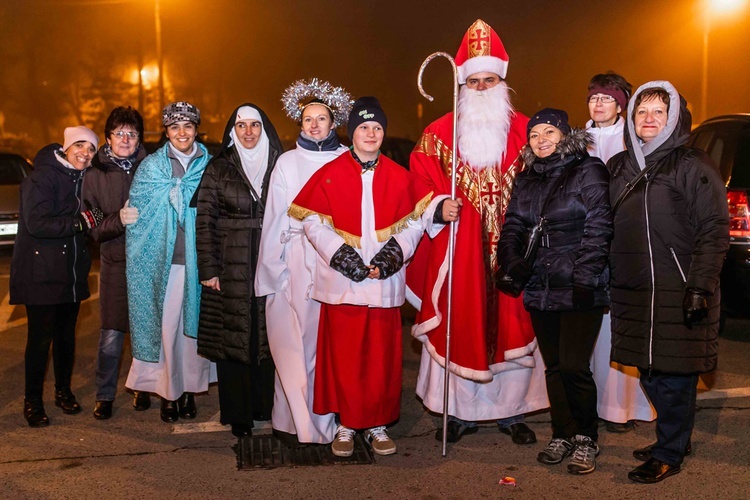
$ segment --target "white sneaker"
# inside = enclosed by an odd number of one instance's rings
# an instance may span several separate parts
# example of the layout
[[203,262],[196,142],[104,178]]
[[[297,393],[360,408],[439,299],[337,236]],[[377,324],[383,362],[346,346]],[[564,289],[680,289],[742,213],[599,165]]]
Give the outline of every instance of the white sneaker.
[[396,446],[386,433],[384,426],[368,429],[365,433],[365,437],[371,445],[373,452],[379,455],[388,455],[396,453]]
[[335,456],[342,457],[349,457],[353,454],[354,444],[353,440],[355,435],[355,431],[342,425],[339,425],[336,431],[336,436],[331,446],[332,451]]

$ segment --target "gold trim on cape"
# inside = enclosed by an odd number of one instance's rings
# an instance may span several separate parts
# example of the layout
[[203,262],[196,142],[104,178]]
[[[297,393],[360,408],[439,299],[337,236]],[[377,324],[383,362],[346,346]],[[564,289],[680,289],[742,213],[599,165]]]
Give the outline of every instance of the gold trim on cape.
[[337,234],[343,238],[346,244],[355,248],[361,249],[361,237],[336,228],[333,223],[332,217],[329,215],[319,213],[302,207],[293,203],[292,203],[286,213],[291,217],[302,222],[305,219],[311,215],[318,215],[322,223],[323,222],[330,226]]
[[387,227],[376,231],[377,242],[384,242],[390,239],[390,237],[403,231],[408,225],[409,220],[416,220],[420,218],[427,208],[432,199],[433,192],[431,192],[417,203],[414,210],[398,221]]

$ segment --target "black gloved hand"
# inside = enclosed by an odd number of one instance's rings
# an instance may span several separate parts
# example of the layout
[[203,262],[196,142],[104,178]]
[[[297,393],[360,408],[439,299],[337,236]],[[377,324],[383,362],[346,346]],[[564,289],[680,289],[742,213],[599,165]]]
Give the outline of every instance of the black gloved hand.
[[379,270],[379,279],[384,280],[396,273],[402,268],[404,263],[403,252],[397,241],[392,236],[387,243],[381,249],[370,261],[370,265],[376,266]]
[[574,310],[587,310],[594,307],[595,297],[595,288],[576,284],[572,284],[572,304]]
[[94,228],[101,224],[104,218],[104,214],[99,208],[95,207],[90,207],[89,209],[79,214],[80,225],[81,229],[85,231],[89,231]]
[[527,283],[530,278],[532,274],[532,265],[527,262],[526,260],[522,260],[517,264],[507,270],[507,274],[512,278],[514,282],[521,284]]
[[369,274],[370,270],[365,264],[361,257],[354,248],[344,243],[332,256],[330,264],[331,268],[339,272],[348,278],[355,282],[362,282]]
[[707,317],[708,313],[708,309],[707,298],[713,294],[704,289],[691,287],[686,289],[682,305],[683,311],[683,317],[685,326],[689,329]]

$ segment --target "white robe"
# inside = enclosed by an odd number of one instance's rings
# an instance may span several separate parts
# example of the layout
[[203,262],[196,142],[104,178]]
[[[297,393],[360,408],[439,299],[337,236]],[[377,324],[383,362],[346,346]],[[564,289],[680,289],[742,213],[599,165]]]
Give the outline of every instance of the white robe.
[[300,442],[324,444],[333,441],[336,427],[333,414],[317,415],[312,410],[318,326],[321,305],[310,297],[315,259],[315,252],[304,234],[302,223],[289,217],[287,211],[293,200],[312,175],[323,165],[347,151],[343,146],[334,151],[326,152],[309,151],[299,147],[283,154],[279,159],[271,176],[263,224],[258,265],[255,277],[256,296],[266,296],[266,318],[269,346],[276,366],[274,402],[272,413],[272,425],[274,429],[296,435]]
[[197,354],[197,340],[183,335],[183,303],[185,283],[185,266],[172,264],[170,270],[162,315],[162,339],[159,359],[157,363],[147,362],[134,358],[126,381],[126,387],[136,391],[150,392],[170,401],[177,400],[184,392],[199,393],[207,391],[209,383],[217,381],[215,364]]
[[[610,362],[611,350],[611,332],[610,317],[608,313],[603,316],[602,326],[595,344],[591,359],[591,369],[597,388],[597,408],[599,417],[604,420],[617,423],[624,423],[630,420],[652,421],[657,416],[640,383],[639,372],[637,368]],[[592,120],[586,123],[586,127],[595,141],[588,151],[592,156],[596,156],[606,163],[611,157],[625,149],[623,135],[625,121],[621,116],[614,125],[601,128],[595,127]]]

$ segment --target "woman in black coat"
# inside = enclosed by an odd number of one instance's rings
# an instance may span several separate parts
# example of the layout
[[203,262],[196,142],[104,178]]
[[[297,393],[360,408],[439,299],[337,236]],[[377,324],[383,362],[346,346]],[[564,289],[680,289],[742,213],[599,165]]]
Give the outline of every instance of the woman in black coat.
[[[630,472],[628,477],[635,482],[654,483],[680,471],[684,456],[690,453],[690,439],[694,422],[698,374],[714,370],[717,362],[720,301],[719,279],[725,255],[729,247],[729,219],[725,187],[717,168],[705,153],[684,146],[691,129],[691,116],[685,101],[668,81],[654,81],[641,86],[630,101],[625,132],[626,150],[613,157],[608,164],[611,174],[610,195],[614,204],[628,186],[634,186],[615,210],[615,232],[610,259],[612,275],[612,360],[641,370],[641,382],[657,412],[656,426],[657,442],[635,451],[633,456],[646,462]],[[636,176],[643,172],[646,176],[636,183]]]
[[239,436],[250,435],[254,420],[270,420],[273,402],[274,368],[268,344],[265,322],[265,301],[254,294],[254,278],[258,255],[264,206],[271,172],[283,148],[274,128],[263,111],[251,104],[243,104],[232,113],[225,129],[221,152],[206,168],[197,197],[197,243],[199,275],[203,287],[198,338],[198,353],[216,362],[219,388],[221,423],[231,425],[233,434]]
[[[604,308],[609,304],[607,259],[612,232],[608,176],[605,166],[599,159],[590,157],[587,151],[589,135],[581,129],[570,129],[565,111],[547,108],[533,115],[527,127],[529,142],[523,153],[525,168],[516,178],[498,246],[498,258],[503,269],[516,281],[525,282],[524,304],[529,312],[546,369],[546,382],[552,418],[553,437],[546,449],[539,453],[538,461],[554,465],[573,453],[568,469],[571,474],[585,474],[595,471],[595,457],[599,452],[597,427],[596,388],[588,363],[601,324]],[[544,218],[541,246],[532,265],[524,260],[525,238],[543,216]]]
[[[85,176],[83,187],[84,202],[89,206],[100,208],[104,215],[103,222],[89,233],[90,237],[100,245],[100,313],[101,327],[96,366],[96,402],[93,414],[96,419],[103,420],[112,416],[112,405],[116,395],[119,366],[125,335],[129,328],[127,289],[125,269],[125,226],[137,221],[138,208],[127,206],[130,187],[138,165],[147,155],[141,143],[143,136],[143,119],[138,111],[130,107],[117,107],[110,114],[106,122],[104,132],[106,143],[94,157],[91,168]],[[136,410],[144,410],[150,406],[149,394],[136,392],[134,406]]]
[[44,377],[51,344],[53,354],[55,381],[55,404],[66,414],[80,413],[81,407],[70,389],[75,353],[75,329],[80,303],[90,296],[87,280],[91,259],[86,246],[85,233],[96,227],[102,220],[102,212],[95,207],[88,209],[83,205],[81,193],[84,174],[96,152],[98,138],[90,129],[81,126],[65,128],[63,145],[51,144],[39,151],[34,160],[34,171],[21,182],[21,201],[19,209],[19,225],[12,258],[10,282],[10,304],[25,304],[28,321],[28,333],[25,354],[25,384],[24,417],[31,428],[50,425],[42,401]]

